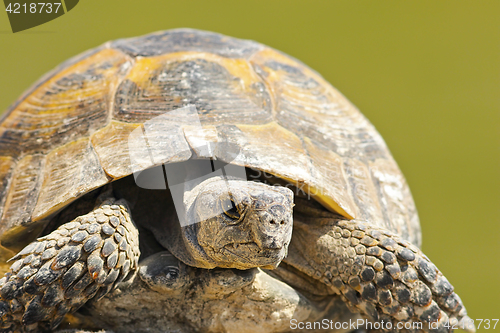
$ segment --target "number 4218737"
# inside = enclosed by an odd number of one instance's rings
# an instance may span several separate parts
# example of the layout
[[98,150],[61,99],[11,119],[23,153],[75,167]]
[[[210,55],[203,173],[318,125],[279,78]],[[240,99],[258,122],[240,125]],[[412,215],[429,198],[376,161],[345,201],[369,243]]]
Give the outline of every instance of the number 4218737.
[[7,12],[15,14],[28,13],[36,14],[37,13],[41,14],[42,13],[53,13],[51,12],[57,13],[61,6],[61,2],[57,3],[28,3],[30,4],[25,3],[21,5],[20,3],[9,3],[6,9]]

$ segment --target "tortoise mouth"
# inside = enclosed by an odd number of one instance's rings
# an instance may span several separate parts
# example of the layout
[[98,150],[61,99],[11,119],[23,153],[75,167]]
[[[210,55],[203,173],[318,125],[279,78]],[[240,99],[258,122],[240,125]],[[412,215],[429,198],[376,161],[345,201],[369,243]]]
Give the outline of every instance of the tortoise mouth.
[[287,244],[284,246],[276,248],[260,248],[256,242],[247,242],[245,243],[231,243],[224,245],[213,258],[220,262],[225,262],[236,268],[243,269],[247,269],[256,267],[269,268],[273,268],[277,267],[287,254]]

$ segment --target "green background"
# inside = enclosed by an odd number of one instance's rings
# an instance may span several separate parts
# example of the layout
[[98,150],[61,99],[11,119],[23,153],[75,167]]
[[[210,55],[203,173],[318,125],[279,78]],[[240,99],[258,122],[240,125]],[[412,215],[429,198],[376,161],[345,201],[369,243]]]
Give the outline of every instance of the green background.
[[283,51],[301,60],[319,72],[350,99],[374,124],[385,139],[408,180],[418,208],[423,228],[424,251],[450,280],[466,305],[471,319],[500,319],[500,211],[499,142],[500,94],[500,1],[387,1],[193,1],[146,1],[86,0],[80,2],[72,11],[57,19],[24,32],[11,34],[6,12],[0,14],[0,110],[4,110],[39,77],[67,58],[112,39],[135,36],[163,29],[190,27],[215,31],[237,37],[255,40]]

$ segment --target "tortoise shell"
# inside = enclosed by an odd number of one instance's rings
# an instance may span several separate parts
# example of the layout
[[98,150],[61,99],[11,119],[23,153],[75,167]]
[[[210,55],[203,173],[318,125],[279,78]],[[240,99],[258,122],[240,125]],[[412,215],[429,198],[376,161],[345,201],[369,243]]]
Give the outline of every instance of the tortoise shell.
[[[191,29],[178,29],[154,33],[141,37],[112,41],[69,60],[42,78],[12,105],[2,118],[0,125],[0,229],[1,257],[6,259],[28,242],[38,236],[52,215],[83,195],[110,182],[129,175],[138,168],[145,169],[159,164],[183,161],[193,158],[213,158],[263,171],[292,182],[311,195],[328,209],[349,218],[357,218],[392,230],[415,244],[420,245],[419,221],[407,183],[381,137],[365,117],[342,95],[317,73],[295,59],[259,43]],[[129,145],[129,135],[153,118],[190,105],[196,109],[202,129],[190,123],[190,117],[174,116],[167,127],[157,129],[153,146],[161,143],[161,157],[153,160],[143,159],[134,169],[129,156],[133,153],[140,157],[144,152]],[[236,158],[229,156],[224,149],[201,151],[198,146],[201,134],[209,141],[215,143],[230,143],[240,150]]]

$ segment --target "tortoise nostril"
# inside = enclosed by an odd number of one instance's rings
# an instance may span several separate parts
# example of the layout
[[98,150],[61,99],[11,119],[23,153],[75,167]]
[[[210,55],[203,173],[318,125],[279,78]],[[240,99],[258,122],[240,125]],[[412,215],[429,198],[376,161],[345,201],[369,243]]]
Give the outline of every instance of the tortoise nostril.
[[280,221],[275,220],[271,220],[270,219],[269,224],[274,225],[283,225],[285,224],[285,220],[278,220]]

